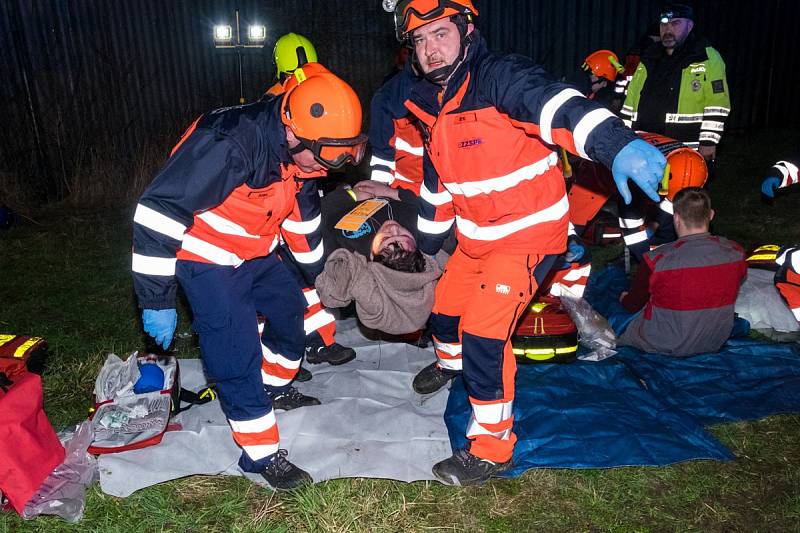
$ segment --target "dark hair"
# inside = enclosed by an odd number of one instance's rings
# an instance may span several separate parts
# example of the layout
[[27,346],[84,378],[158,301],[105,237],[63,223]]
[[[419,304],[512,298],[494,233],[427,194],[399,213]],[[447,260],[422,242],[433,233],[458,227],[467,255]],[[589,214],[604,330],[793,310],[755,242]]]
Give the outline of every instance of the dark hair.
[[698,187],[688,187],[679,191],[675,196],[673,200],[673,212],[681,217],[684,222],[691,227],[699,227],[709,224],[711,217],[711,202],[710,197],[707,191]]
[[389,246],[380,253],[373,256],[373,261],[380,263],[389,268],[400,272],[417,273],[425,271],[425,259],[421,252],[417,250],[413,252],[408,251],[396,246]]

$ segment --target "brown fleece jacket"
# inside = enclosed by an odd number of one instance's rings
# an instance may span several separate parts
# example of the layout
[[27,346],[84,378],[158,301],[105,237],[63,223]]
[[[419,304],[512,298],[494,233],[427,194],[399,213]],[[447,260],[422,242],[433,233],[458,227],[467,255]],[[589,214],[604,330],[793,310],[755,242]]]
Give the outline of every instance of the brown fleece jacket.
[[430,314],[433,305],[435,284],[443,272],[437,262],[426,256],[426,271],[418,273],[400,272],[368,260],[362,255],[343,249],[339,249],[332,252],[326,262],[323,273],[316,278],[315,286],[322,302],[327,307],[343,307],[355,300],[357,316],[365,326],[391,334],[407,334],[423,328]]

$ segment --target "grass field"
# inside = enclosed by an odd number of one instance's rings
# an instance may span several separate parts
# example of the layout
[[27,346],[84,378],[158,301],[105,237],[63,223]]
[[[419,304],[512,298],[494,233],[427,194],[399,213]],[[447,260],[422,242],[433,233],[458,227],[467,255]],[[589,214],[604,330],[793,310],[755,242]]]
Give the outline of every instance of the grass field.
[[[102,494],[96,485],[88,491],[85,518],[76,526],[51,517],[25,523],[13,515],[0,515],[0,531],[96,531],[100,532],[203,531],[625,531],[800,531],[800,416],[776,416],[765,420],[719,426],[711,429],[738,457],[729,463],[698,461],[661,468],[622,468],[610,470],[534,470],[515,480],[494,480],[484,487],[463,489],[422,482],[408,484],[383,480],[353,479],[328,481],[290,494],[275,494],[239,478],[197,476],[159,485],[120,499]],[[109,351],[123,356],[141,347],[142,335],[129,275],[132,204],[102,209],[51,208],[35,213],[33,222],[0,233],[0,332],[45,336],[53,353],[44,381],[46,411],[57,430],[86,418],[96,374]],[[800,190],[765,204],[758,195],[758,182],[771,163],[795,149],[800,135],[796,131],[760,136],[758,140],[731,135],[720,151],[717,179],[709,186],[717,213],[714,230],[749,246],[771,242],[800,242]],[[180,307],[178,332],[190,331],[187,308]],[[197,353],[186,339],[178,347],[183,357]]]

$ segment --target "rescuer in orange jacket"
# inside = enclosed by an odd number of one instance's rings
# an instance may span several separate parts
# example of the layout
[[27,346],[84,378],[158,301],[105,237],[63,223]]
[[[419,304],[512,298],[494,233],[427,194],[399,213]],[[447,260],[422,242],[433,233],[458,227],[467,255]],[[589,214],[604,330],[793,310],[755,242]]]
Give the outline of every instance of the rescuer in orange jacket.
[[398,38],[410,42],[418,70],[425,76],[414,83],[406,106],[422,122],[426,141],[419,222],[420,248],[426,254],[435,254],[455,222],[458,246],[438,284],[432,318],[432,330],[437,361],[415,377],[415,386],[425,381],[446,384],[452,371],[462,370],[473,413],[467,432],[470,445],[435,465],[432,473],[445,484],[479,484],[509,468],[516,436],[512,432],[515,362],[509,338],[519,317],[559,253],[567,249],[568,205],[564,181],[552,145],[559,145],[580,156],[595,159],[612,168],[616,185],[627,200],[631,199],[627,180],[632,178],[653,200],[666,162],[662,154],[639,138],[609,111],[589,101],[575,89],[555,81],[529,59],[515,55],[491,55],[471,20],[478,13],[470,0],[403,0],[393,9]]
[[[285,450],[279,450],[279,436],[274,411],[319,404],[290,386],[303,357],[303,311],[306,305],[300,286],[274,251],[281,237],[312,279],[322,268],[323,248],[320,229],[320,200],[314,178],[324,176],[326,170],[361,161],[367,136],[360,134],[361,106],[351,86],[327,71],[297,81],[282,97],[205,113],[188,129],[160,172],[141,197],[134,216],[132,271],[145,331],[165,348],[169,348],[176,325],[175,293],[179,282],[191,306],[205,370],[216,383],[222,407],[242,452],[239,464],[243,470],[261,474],[275,489],[290,489],[309,482],[311,476],[287,460]],[[259,337],[258,314],[266,318],[267,324]]]

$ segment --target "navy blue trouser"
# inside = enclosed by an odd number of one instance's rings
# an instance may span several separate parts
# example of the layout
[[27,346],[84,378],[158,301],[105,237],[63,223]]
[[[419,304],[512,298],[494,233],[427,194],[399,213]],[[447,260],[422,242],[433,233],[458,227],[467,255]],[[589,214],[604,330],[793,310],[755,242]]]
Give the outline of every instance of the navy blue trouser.
[[[303,315],[306,304],[301,288],[275,253],[266,257],[246,261],[237,268],[189,261],[177,261],[176,275],[191,306],[194,317],[193,325],[199,336],[201,354],[207,374],[216,384],[222,408],[232,427],[234,439],[243,449],[240,465],[244,471],[259,472],[270,462],[278,449],[279,437],[270,395],[286,389],[291,379],[282,379],[299,368],[304,346]],[[260,339],[258,333],[257,314],[263,315],[269,321]]]
[[654,221],[658,223],[658,227],[653,235],[649,235],[646,229],[645,216],[645,207],[644,202],[648,201],[641,192],[634,193],[632,203],[626,205],[620,196],[618,206],[620,225],[625,243],[637,262],[641,262],[643,255],[649,251],[651,246],[656,246],[677,240],[672,214],[663,210],[661,204],[654,215]]

